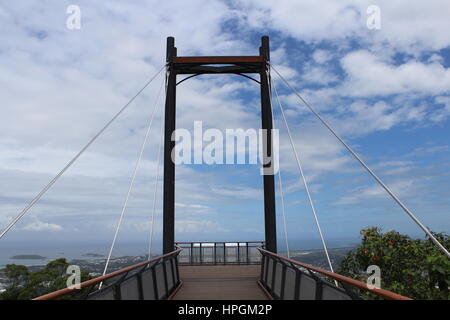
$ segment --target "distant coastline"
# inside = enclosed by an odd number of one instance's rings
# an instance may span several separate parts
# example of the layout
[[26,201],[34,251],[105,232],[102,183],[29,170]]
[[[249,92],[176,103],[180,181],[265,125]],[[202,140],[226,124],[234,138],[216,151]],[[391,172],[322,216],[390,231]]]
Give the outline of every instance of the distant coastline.
[[10,258],[10,259],[19,260],[45,260],[48,258],[39,255],[31,254],[24,254],[22,255],[15,255]]
[[100,258],[105,256],[103,254],[93,253],[87,253],[82,255],[83,257],[87,257]]

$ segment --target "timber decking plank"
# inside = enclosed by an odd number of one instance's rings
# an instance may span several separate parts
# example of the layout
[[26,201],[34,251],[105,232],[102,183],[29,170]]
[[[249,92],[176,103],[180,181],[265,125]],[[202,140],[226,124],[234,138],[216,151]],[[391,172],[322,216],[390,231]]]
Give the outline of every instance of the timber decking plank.
[[260,265],[228,265],[200,266],[179,266],[180,279],[183,281],[183,285],[172,300],[267,300],[267,297],[257,283],[260,272]]

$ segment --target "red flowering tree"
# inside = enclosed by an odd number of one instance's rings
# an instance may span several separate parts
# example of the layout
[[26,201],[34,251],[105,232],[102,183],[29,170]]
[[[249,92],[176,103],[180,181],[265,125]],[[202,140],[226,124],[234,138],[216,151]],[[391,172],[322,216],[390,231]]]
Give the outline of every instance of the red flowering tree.
[[[416,299],[449,299],[450,275],[450,261],[430,239],[413,239],[406,235],[393,231],[382,233],[380,228],[373,227],[361,230],[362,242],[356,250],[350,252],[342,262],[338,273],[366,282],[369,275],[365,273],[369,265],[377,265],[381,270],[381,288]],[[432,233],[446,248],[450,248],[450,237],[444,233]],[[378,298],[373,294],[365,294],[371,298]]]

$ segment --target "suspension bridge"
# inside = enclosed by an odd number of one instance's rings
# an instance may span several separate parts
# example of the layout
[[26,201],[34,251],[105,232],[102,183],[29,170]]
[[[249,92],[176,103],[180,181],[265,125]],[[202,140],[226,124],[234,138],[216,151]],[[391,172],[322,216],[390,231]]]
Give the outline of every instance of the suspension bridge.
[[[156,102],[150,119],[115,231],[102,276],[80,283],[81,291],[70,287],[38,297],[35,300],[60,299],[68,295],[75,299],[102,300],[154,300],[171,299],[178,300],[217,299],[268,300],[272,299],[293,300],[362,300],[361,291],[368,291],[384,299],[405,300],[410,298],[382,289],[370,287],[365,283],[340,275],[334,272],[316,208],[304,172],[300,155],[295,145],[286,115],[276,85],[272,80],[275,76],[278,81],[295,95],[300,103],[306,106],[325,128],[329,130],[343,146],[392,199],[429,237],[438,248],[450,259],[450,253],[347,143],[336,132],[312,106],[296,91],[294,87],[270,61],[269,37],[263,36],[258,56],[178,56],[173,36],[167,38],[166,63],[145,84],[28,204],[6,227],[0,234],[0,240],[11,230],[77,160],[158,76],[166,72],[158,97],[165,87],[165,104],[161,140],[157,153],[157,165],[149,241],[148,260],[113,272],[108,273],[109,264],[124,217],[140,163],[156,114]],[[263,145],[264,233],[265,239],[260,241],[230,242],[175,242],[175,164],[171,155],[175,145],[172,135],[176,129],[176,89],[179,84],[196,76],[209,74],[236,74],[258,83],[260,87],[261,107],[261,128],[267,130]],[[274,172],[272,130],[274,126],[272,107],[273,100],[278,107],[288,135],[299,173],[299,179],[303,184],[330,270],[322,269],[290,259],[289,251],[281,170]],[[163,177],[163,254],[153,258],[151,253],[155,212],[156,192],[161,173]],[[275,179],[278,180],[287,257],[277,253],[275,201]],[[164,167],[160,171],[161,154]]]

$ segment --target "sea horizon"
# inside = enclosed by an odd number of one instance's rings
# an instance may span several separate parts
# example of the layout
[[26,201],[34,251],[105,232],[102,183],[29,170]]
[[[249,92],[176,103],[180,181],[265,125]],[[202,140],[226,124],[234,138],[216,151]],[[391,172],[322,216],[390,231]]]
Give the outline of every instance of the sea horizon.
[[[69,260],[92,260],[106,258],[109,252],[111,244],[97,242],[87,243],[81,246],[77,243],[72,244],[68,243],[63,245],[47,244],[40,243],[39,246],[32,246],[24,243],[16,242],[0,248],[0,268],[4,268],[8,264],[15,264],[29,266],[37,266],[44,265],[53,260],[60,258],[65,258]],[[142,256],[148,254],[148,247],[144,244],[136,242],[124,242],[113,249],[112,257],[135,256]],[[321,242],[314,240],[299,240],[289,243],[290,251],[306,251],[323,250]],[[327,242],[327,247],[331,249],[338,248],[355,247],[358,243],[357,239],[334,239]],[[42,259],[13,259],[13,257],[19,255],[33,255],[45,257]],[[153,251],[156,255],[161,253],[161,243],[155,243]],[[284,244],[279,243],[278,252],[283,254],[287,251]]]

